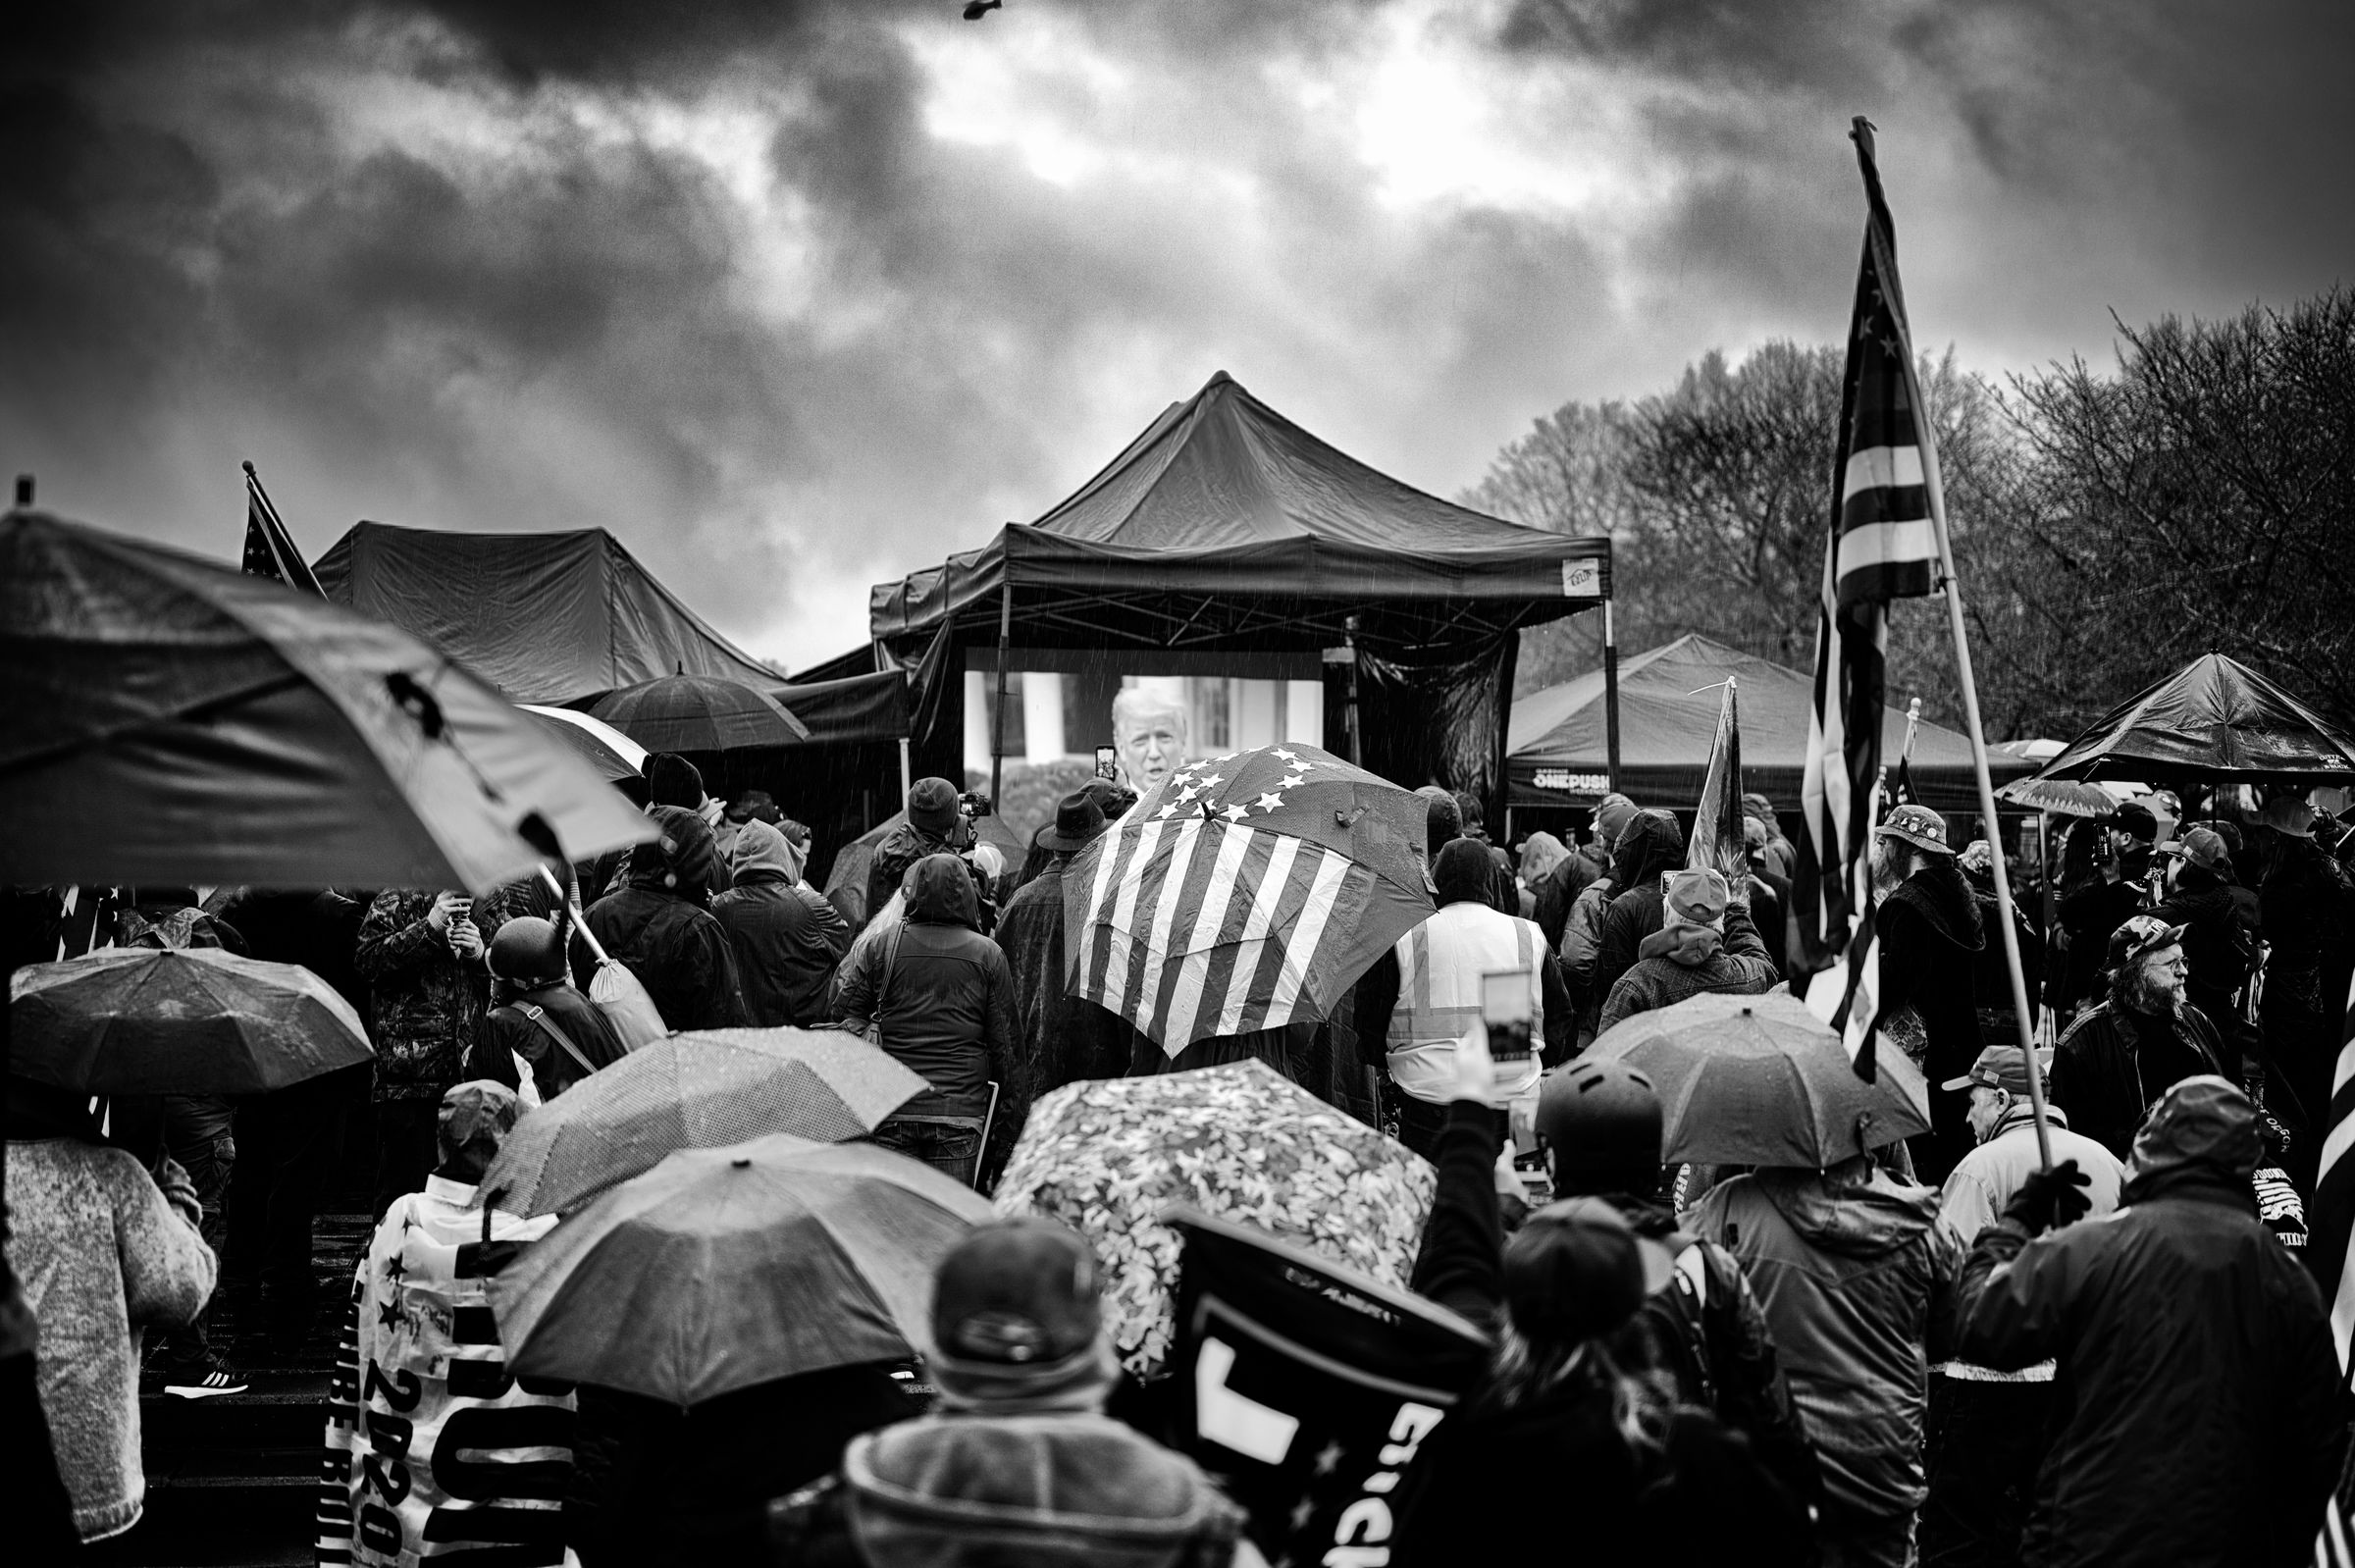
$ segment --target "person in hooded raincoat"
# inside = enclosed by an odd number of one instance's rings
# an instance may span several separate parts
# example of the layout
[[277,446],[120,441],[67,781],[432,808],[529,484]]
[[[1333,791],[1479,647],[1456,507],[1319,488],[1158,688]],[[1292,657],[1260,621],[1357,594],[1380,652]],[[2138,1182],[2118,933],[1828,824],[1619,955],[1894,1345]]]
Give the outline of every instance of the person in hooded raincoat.
[[854,950],[839,986],[839,1008],[852,1028],[876,1031],[881,1049],[927,1080],[931,1089],[905,1103],[875,1130],[875,1141],[927,1163],[962,1181],[976,1181],[992,1080],[1005,1085],[1020,1038],[1014,980],[1003,950],[978,932],[978,899],[968,863],[953,854],[926,855],[910,867],[903,885],[907,914],[901,926],[882,941]]
[[662,833],[658,841],[634,847],[623,886],[589,908],[586,921],[609,956],[625,965],[642,984],[670,1029],[687,1030],[749,1025],[729,934],[706,909],[707,896],[722,876],[708,825],[694,810],[654,805],[647,812]]
[[1915,1517],[1927,1490],[1921,1453],[1929,1364],[1946,1359],[1951,1295],[1964,1248],[1940,1214],[1937,1192],[1901,1181],[1863,1155],[1822,1171],[1765,1168],[1719,1184],[1686,1217],[1687,1231],[1725,1246],[1741,1262],[1762,1308],[1821,1467],[1825,1493],[1818,1526],[1828,1560],[1900,1568],[1911,1562]]
[[713,898],[711,912],[730,936],[748,1012],[756,1025],[816,1027],[831,1018],[830,995],[836,968],[853,940],[850,926],[833,905],[801,879],[806,855],[777,828],[754,816],[736,826],[731,857],[733,887]]
[[2070,1161],[2028,1176],[2001,1221],[1978,1232],[1956,1287],[1957,1350],[1972,1361],[2003,1370],[2057,1359],[2058,1419],[2022,1542],[2021,1560],[2037,1568],[2192,1568],[2305,1564],[2340,1467],[2347,1430],[2344,1389],[2320,1288],[2255,1215],[2250,1178],[2263,1149],[2256,1107],[2229,1079],[2200,1074],[2172,1085],[2136,1135],[2120,1211],[2106,1221],[2067,1225],[2086,1177]]
[[1132,1029],[1124,1019],[1090,1000],[1070,995],[1066,958],[1064,902],[1065,876],[1073,857],[1107,830],[1105,813],[1093,795],[1081,790],[1060,801],[1055,821],[1042,827],[1034,842],[1046,859],[1003,908],[994,935],[1014,976],[1021,1040],[1001,1106],[1002,1119],[1014,1124],[1036,1097],[1075,1080],[1120,1077],[1126,1070]]
[[[1624,828],[1614,851],[1611,878],[1613,890],[1597,933],[1591,980],[1582,1007],[1578,1044],[1581,1049],[1593,1039],[1603,1004],[1622,975],[1639,961],[1642,941],[1659,930],[1664,922],[1663,874],[1684,867],[1687,854],[1686,838],[1671,812],[1653,810],[1641,812]],[[1746,911],[1739,919],[1749,921]]]
[[1668,1007],[1703,992],[1748,995],[1763,994],[1777,982],[1781,973],[1753,927],[1728,930],[1729,892],[1725,878],[1714,869],[1695,868],[1671,873],[1663,903],[1663,927],[1639,945],[1640,960],[1620,977],[1605,1002],[1597,1023],[1598,1034],[1636,1014]]

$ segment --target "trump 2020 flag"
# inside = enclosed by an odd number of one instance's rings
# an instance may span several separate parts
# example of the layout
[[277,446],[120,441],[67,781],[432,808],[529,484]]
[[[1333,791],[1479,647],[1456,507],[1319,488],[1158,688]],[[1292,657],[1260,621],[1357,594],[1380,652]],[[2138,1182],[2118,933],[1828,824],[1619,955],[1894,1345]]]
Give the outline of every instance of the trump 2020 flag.
[[1179,1206],[1162,1217],[1182,1237],[1174,1372],[1178,1445],[1197,1460],[1248,1515],[1247,1532],[1270,1562],[1380,1568],[1389,1560],[1397,1488],[1420,1445],[1486,1367],[1488,1337],[1467,1321],[1432,1302],[1354,1274],[1254,1229]]
[[1874,787],[1879,777],[1888,602],[1892,598],[1928,595],[1936,589],[1940,555],[1926,479],[1932,436],[1921,407],[1896,264],[1894,229],[1879,183],[1869,124],[1858,116],[1853,130],[1869,206],[1850,334],[1823,570],[1794,897],[1799,955],[1805,967],[1821,970],[1843,953],[1868,955],[1837,979],[1843,992],[1831,1015],[1860,1077],[1874,1076],[1872,1009],[1857,1007],[1858,980],[1869,970],[1873,929],[1869,852]]

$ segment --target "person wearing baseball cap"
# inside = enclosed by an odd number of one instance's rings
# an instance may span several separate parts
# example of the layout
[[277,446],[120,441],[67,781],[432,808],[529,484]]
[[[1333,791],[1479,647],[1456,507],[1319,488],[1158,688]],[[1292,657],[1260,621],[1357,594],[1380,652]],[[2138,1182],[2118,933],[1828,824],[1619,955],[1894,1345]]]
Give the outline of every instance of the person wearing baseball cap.
[[942,1396],[934,1412],[852,1438],[834,1476],[770,1505],[769,1538],[779,1562],[923,1563],[941,1567],[1017,1561],[1058,1568],[1097,1564],[1264,1568],[1264,1560],[1241,1535],[1243,1516],[1197,1464],[1102,1412],[1120,1369],[1103,1323],[1098,1263],[1086,1239],[1056,1221],[1026,1216],[980,1225],[943,1258],[935,1274],[928,1367]]
[[2068,948],[2059,995],[2050,999],[2065,1019],[2070,1009],[2098,1004],[2103,955],[2111,936],[2122,921],[2145,909],[2158,830],[2156,816],[2147,806],[2128,801],[2101,822],[2099,874],[2088,878],[2062,897],[2056,912]]
[[[2000,932],[1990,934],[1982,924],[1978,901],[1960,869],[1944,816],[1923,805],[1908,803],[1894,808],[1875,832],[1873,874],[1880,905],[1875,929],[1880,949],[1880,1013],[1888,1018],[1910,1008],[1922,1024],[1926,1045],[1925,1070],[1933,1085],[1963,1072],[1982,1048],[1974,982],[1976,966],[1991,939],[2000,944]],[[1924,1183],[1937,1184],[1973,1146],[1963,1095],[1932,1088],[1932,1131],[1910,1144],[1916,1173]]]
[[1977,1365],[2015,1370],[2053,1359],[2069,1397],[2055,1409],[2057,1428],[2041,1470],[2023,1556],[2038,1563],[2304,1563],[2337,1477],[2346,1437],[2342,1380],[2322,1296],[2311,1277],[2257,1218],[2249,1184],[2262,1149],[2256,1106],[2229,1080],[2201,1073],[2171,1086],[2135,1135],[2120,1211],[2102,1223],[2050,1227],[2082,1202],[2086,1175],[2067,1162],[2026,1177],[2000,1221],[1980,1230],[1963,1268],[1956,1304],[1959,1352]]
[[2269,944],[2259,1017],[2271,1068],[2268,1108],[2290,1125],[2290,1174],[2310,1190],[2321,1146],[2329,1128],[2332,1074],[2355,957],[2355,893],[2313,835],[2316,810],[2303,797],[2283,796],[2266,802],[2258,817],[2268,865],[2258,889],[2262,927]]
[[[1419,1444],[1389,1502],[1391,1562],[1401,1567],[1545,1560],[1560,1555],[1568,1532],[1594,1560],[1812,1562],[1805,1499],[1781,1479],[1767,1442],[1740,1443],[1709,1409],[1668,1397],[1667,1336],[1649,1328],[1655,1303],[1679,1291],[1677,1252],[1692,1240],[1632,1220],[1622,1199],[1569,1194],[1533,1213],[1501,1247],[1496,1196],[1489,1172],[1498,1146],[1488,1105],[1493,1077],[1485,1029],[1476,1022],[1456,1052],[1456,1093],[1438,1156],[1439,1185],[1413,1281],[1417,1291],[1494,1329],[1498,1346],[1486,1376]],[[1619,1071],[1584,1086],[1613,1107],[1582,1124],[1598,1138],[1596,1153],[1633,1163],[1648,1155],[1657,1188],[1658,1100]],[[1568,1143],[1555,1150],[1557,1183],[1584,1152]],[[1806,1472],[1814,1467],[1795,1421],[1787,1435]],[[1730,1357],[1722,1371],[1740,1380],[1755,1370]],[[1552,1125],[1569,1134],[1558,1100]],[[1679,1352],[1692,1342],[1671,1327]]]
[[1084,788],[1061,800],[1054,819],[1037,837],[1047,859],[1040,870],[1014,893],[1000,914],[995,935],[1012,974],[1019,1026],[1017,1083],[1005,1086],[1010,1096],[999,1107],[999,1122],[1012,1130],[1020,1128],[1029,1099],[1073,1081],[1122,1076],[1126,1069],[1130,1030],[1123,1019],[1103,1008],[1068,993],[1063,898],[1072,859],[1106,831],[1109,823],[1097,794]]
[[[2044,1433],[2055,1402],[2053,1362],[2002,1371],[1956,1358],[1932,1366],[1925,1448],[1927,1491],[1920,1516],[1919,1546],[1924,1561],[2009,1562],[2017,1560],[2027,1507],[2045,1452]],[[1966,1071],[1941,1086],[1968,1096],[1969,1121],[1978,1144],[1948,1176],[1941,1199],[1941,1215],[1966,1245],[1997,1221],[2042,1165],[2029,1096],[2027,1057],[2016,1045],[1990,1045]],[[2066,1113],[2054,1106],[2046,1114],[2054,1161],[2070,1163],[2087,1176],[2088,1217],[2107,1215],[2118,1207],[2126,1175],[2122,1164],[2098,1142],[2069,1129]]]
[[1746,922],[1729,934],[1727,915],[1731,899],[1725,878],[1713,868],[1690,868],[1668,874],[1663,896],[1661,928],[1638,945],[1639,960],[1616,981],[1597,1018],[1598,1036],[1629,1017],[1662,1008],[1703,992],[1753,995],[1769,990],[1780,978],[1780,969],[1768,954],[1753,923]]
[[2076,1130],[2094,1138],[2118,1158],[2124,1159],[2146,1108],[2172,1085],[2191,1075],[2224,1071],[2224,1043],[2214,1023],[2185,995],[2184,928],[2144,914],[2126,919],[2110,938],[2108,998],[2072,1021],[2056,1048],[2049,1085],[2052,1102],[2066,1109]]
[[2217,1026],[2227,1048],[2227,1066],[2236,1065],[2240,995],[2254,967],[2258,948],[2243,912],[2243,895],[2235,887],[2229,850],[2223,837],[2211,826],[2191,826],[2181,838],[2161,843],[2158,852],[2171,866],[2169,895],[2152,913],[2164,922],[2184,927],[2183,943],[2188,968],[2186,995]]

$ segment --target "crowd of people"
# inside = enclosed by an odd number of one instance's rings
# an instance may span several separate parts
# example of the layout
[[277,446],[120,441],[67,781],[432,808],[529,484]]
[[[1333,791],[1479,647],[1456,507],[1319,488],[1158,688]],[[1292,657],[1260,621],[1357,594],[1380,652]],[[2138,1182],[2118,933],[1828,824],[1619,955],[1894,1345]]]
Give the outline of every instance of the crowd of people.
[[[1574,836],[1492,843],[1471,798],[1425,790],[1432,910],[1324,1019],[1169,1052],[1068,989],[1063,878],[1135,798],[1107,780],[1063,799],[1019,867],[978,853],[968,799],[946,779],[916,781],[863,882],[828,898],[807,879],[809,835],[757,791],[720,803],[686,758],[656,755],[646,765],[653,843],[491,894],[131,890],[111,907],[122,944],[218,944],[313,967],[367,1019],[374,1069],[236,1105],[176,1096],[116,1105],[103,1131],[84,1103],[9,1078],[9,1257],[41,1314],[41,1391],[80,1536],[99,1541],[137,1520],[140,1332],[164,1385],[195,1397],[242,1385],[202,1332],[215,1281],[253,1281],[290,1337],[311,1322],[310,1219],[329,1178],[325,1108],[364,1095],[378,1245],[531,1242],[547,1225],[482,1214],[473,1185],[515,1119],[625,1057],[629,1041],[588,990],[601,957],[624,966],[670,1029],[787,1025],[849,1029],[925,1080],[872,1139],[988,1192],[1038,1098],[1070,1083],[1254,1057],[1430,1159],[1439,1178],[1413,1286],[1492,1334],[1490,1371],[1420,1446],[1397,1486],[1389,1562],[1593,1560],[1860,1564],[2286,1563],[2301,1560],[2340,1464],[2349,1417],[2320,1291],[2299,1256],[2355,940],[2355,834],[2295,796],[2189,821],[2171,796],[2130,804],[2067,835],[2053,869],[2022,863],[2016,936],[2053,1046],[2017,1027],[1984,836],[1960,847],[1939,811],[1900,804],[1874,832],[1883,1035],[1932,1085],[1926,1133],[1821,1169],[1665,1166],[1661,1099],[1645,1075],[1589,1048],[1626,1020],[1699,995],[1806,987],[1786,955],[1796,853],[1764,797],[1744,798],[1745,868],[1693,868],[1677,815],[1611,794]],[[1255,1562],[1245,1519],[1168,1433],[1130,1425],[1087,1242],[1050,1220],[1013,1219],[977,1229],[939,1266],[928,1361],[788,1381],[727,1410],[670,1411],[583,1387],[563,1540],[580,1562],[768,1560],[811,1563]],[[1481,1017],[1484,974],[1531,970],[1531,1055],[1497,1062]],[[1496,1176],[1511,1147],[1536,1150],[1552,1200],[1533,1208]],[[2030,1052],[2046,1067],[2047,1125],[2030,1113]],[[383,1281],[364,1264],[352,1305],[361,1324]]]

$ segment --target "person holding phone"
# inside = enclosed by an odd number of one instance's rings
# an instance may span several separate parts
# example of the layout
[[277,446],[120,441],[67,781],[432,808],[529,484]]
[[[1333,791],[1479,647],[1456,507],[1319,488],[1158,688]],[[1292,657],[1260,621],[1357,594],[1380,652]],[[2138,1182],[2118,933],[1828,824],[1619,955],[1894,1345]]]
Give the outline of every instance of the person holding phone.
[[479,1038],[489,1000],[488,945],[507,916],[503,892],[479,902],[457,891],[389,890],[376,896],[360,925],[354,963],[357,974],[371,986],[377,1055],[372,1091],[376,1143],[375,1214],[381,1215],[393,1200],[418,1189],[436,1160],[435,1129],[442,1095],[456,1080]]
[[1497,911],[1490,901],[1493,862],[1487,845],[1459,838],[1442,847],[1432,869],[1439,908],[1370,969],[1359,991],[1359,1035],[1382,1038],[1399,1138],[1427,1157],[1446,1121],[1457,1044],[1469,1024],[1496,1011],[1493,1026],[1510,1025],[1518,1055],[1500,1060],[1492,1104],[1501,1124],[1511,1101],[1535,1088],[1542,1061],[1552,1066],[1568,1056],[1573,1014],[1558,966],[1536,922]]

